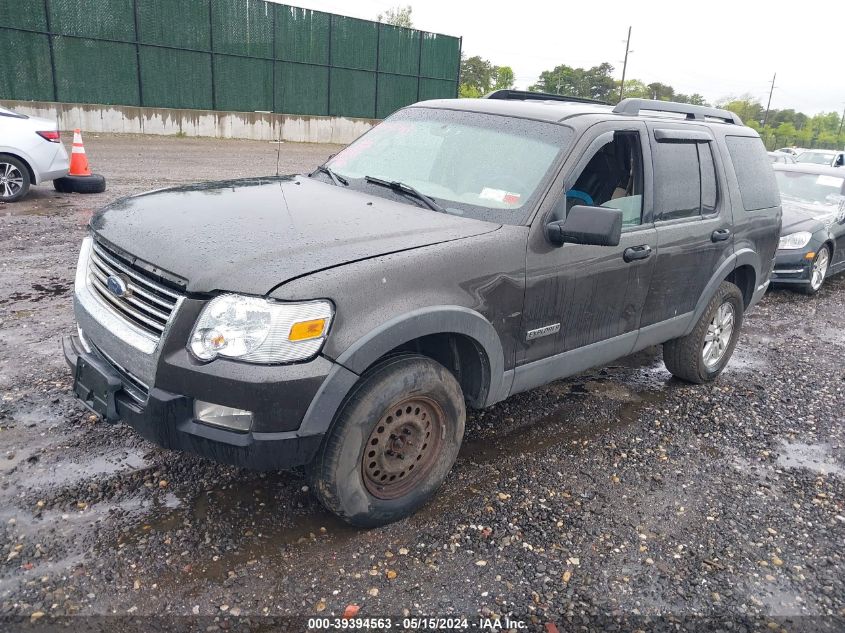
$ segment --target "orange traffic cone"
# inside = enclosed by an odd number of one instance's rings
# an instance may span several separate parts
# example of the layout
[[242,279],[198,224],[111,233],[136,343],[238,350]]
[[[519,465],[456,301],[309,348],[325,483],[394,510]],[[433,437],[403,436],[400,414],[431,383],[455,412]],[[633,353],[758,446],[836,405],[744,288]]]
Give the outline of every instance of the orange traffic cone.
[[88,176],[92,175],[82,140],[81,129],[75,129],[73,138],[72,153],[68,175],[75,176]]
[[67,176],[56,178],[53,182],[55,190],[64,193],[100,193],[106,190],[106,182],[104,176],[97,174],[92,174],[83,144],[80,129],[75,129],[74,133],[70,164]]

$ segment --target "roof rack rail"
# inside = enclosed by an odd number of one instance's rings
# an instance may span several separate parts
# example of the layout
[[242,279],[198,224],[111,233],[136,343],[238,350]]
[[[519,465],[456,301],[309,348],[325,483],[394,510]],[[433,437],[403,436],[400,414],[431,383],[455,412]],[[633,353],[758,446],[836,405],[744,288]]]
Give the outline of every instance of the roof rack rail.
[[483,97],[489,99],[518,100],[560,101],[565,102],[587,103],[603,105],[611,105],[604,101],[590,99],[586,98],[550,93],[537,92],[509,89],[500,89],[489,93]]
[[613,109],[614,113],[634,116],[639,115],[641,110],[646,110],[684,114],[688,120],[704,120],[708,118],[719,119],[727,123],[738,125],[744,125],[739,116],[728,110],[696,105],[673,102],[635,98],[625,98]]

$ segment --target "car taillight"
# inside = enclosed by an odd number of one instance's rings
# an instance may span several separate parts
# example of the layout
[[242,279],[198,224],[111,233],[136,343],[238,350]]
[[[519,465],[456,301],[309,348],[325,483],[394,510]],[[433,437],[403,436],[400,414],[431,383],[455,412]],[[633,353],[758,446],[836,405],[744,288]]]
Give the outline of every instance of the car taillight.
[[56,143],[60,142],[60,131],[37,131],[36,133],[47,141]]

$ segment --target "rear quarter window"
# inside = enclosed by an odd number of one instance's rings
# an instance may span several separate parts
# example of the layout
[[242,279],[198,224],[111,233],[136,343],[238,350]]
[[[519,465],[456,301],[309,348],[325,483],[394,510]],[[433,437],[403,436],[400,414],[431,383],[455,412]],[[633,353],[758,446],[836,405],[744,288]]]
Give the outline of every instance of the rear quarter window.
[[761,139],[757,137],[726,136],[726,143],[737,179],[744,209],[749,211],[780,206],[780,197],[771,162],[767,154]]

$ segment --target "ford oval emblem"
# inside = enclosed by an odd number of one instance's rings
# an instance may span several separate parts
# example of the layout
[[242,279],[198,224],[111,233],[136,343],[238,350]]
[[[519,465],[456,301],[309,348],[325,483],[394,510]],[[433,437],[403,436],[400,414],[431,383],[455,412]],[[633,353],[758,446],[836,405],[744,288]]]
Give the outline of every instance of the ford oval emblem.
[[108,289],[115,297],[128,297],[131,293],[128,288],[127,281],[119,275],[112,275],[107,278],[106,283]]

